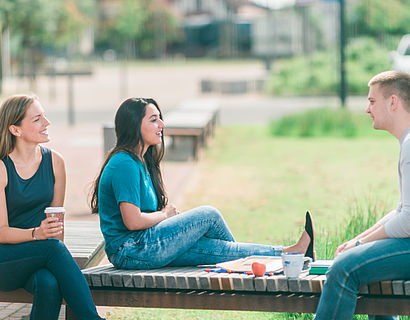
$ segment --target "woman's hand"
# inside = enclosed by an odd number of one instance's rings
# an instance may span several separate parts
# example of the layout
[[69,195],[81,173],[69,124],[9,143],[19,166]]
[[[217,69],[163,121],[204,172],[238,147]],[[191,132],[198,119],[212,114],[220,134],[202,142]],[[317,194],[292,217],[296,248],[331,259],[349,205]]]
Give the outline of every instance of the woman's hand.
[[176,215],[180,213],[180,212],[176,207],[176,206],[172,204],[169,204],[161,210],[165,215],[167,219],[168,218],[169,218]]
[[47,218],[42,221],[40,226],[36,228],[34,232],[34,236],[39,240],[44,240],[50,238],[56,237],[62,233],[63,229],[63,223],[59,221],[60,220],[56,217],[51,217]]

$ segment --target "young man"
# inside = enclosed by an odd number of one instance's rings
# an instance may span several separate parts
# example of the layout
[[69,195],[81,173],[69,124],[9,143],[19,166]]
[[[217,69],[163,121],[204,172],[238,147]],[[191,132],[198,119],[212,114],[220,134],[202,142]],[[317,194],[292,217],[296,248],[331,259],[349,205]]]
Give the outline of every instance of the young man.
[[[388,131],[400,141],[400,151],[398,171],[399,175],[400,199],[397,209],[390,212],[372,227],[351,240],[344,243],[337,248],[335,260],[333,266],[329,269],[316,314],[315,320],[331,320],[352,319],[356,304],[357,295],[359,286],[384,280],[403,279],[410,279],[410,75],[396,71],[387,71],[374,76],[369,82],[369,92],[368,96],[369,104],[366,111],[373,119],[373,125],[375,129]],[[387,317],[378,316],[372,319],[398,319],[395,317]]]

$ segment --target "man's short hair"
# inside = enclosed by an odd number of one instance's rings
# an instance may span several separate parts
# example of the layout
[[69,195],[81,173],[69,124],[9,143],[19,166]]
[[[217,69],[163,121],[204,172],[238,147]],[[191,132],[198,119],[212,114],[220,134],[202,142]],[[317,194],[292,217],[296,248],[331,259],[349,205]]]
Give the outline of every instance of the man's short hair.
[[379,84],[380,88],[382,89],[382,93],[385,98],[387,98],[394,94],[398,96],[402,101],[406,110],[410,112],[410,75],[406,73],[393,70],[380,73],[376,75],[369,81],[368,86]]

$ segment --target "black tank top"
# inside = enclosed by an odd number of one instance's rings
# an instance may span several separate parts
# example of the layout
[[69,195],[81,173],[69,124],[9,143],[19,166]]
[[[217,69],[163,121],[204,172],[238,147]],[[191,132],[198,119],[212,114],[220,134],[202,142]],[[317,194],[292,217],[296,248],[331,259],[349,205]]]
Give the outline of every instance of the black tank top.
[[40,146],[42,154],[42,159],[39,168],[31,178],[27,179],[23,179],[18,175],[13,162],[9,156],[2,159],[7,169],[8,183],[5,190],[9,226],[26,229],[39,226],[42,220],[46,218],[43,210],[50,205],[54,196],[54,185],[55,179],[53,171],[51,151],[48,149]]

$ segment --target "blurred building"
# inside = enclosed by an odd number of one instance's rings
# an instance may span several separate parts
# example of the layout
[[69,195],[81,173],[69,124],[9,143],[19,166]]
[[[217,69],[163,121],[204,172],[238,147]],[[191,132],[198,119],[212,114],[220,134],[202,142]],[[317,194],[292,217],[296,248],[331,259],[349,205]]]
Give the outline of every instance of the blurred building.
[[263,0],[169,0],[182,19],[185,36],[182,51],[186,56],[201,56],[208,55],[222,57],[244,57],[249,56],[265,58],[271,58],[310,53],[319,48],[334,45],[336,37],[335,27],[338,17],[338,5],[335,1],[303,0],[296,1],[288,0],[275,1]]
[[[257,57],[269,59],[302,54],[307,54],[321,48],[328,48],[333,46],[338,42],[339,16],[339,3],[335,0],[153,0],[172,9],[182,22],[183,40],[168,48],[169,54],[181,54],[188,57],[201,57],[205,56],[222,57]],[[108,26],[114,19],[122,0],[99,0],[99,26]],[[348,0],[348,4],[358,0]]]

